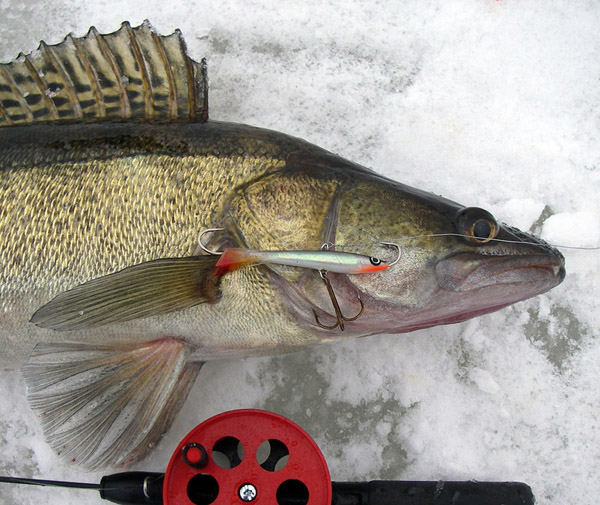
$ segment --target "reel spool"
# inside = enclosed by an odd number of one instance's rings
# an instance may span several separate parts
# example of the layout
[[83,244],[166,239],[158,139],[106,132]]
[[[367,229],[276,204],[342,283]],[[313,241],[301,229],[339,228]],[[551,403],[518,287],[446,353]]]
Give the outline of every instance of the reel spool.
[[165,475],[163,487],[163,505],[227,505],[240,504],[263,505],[330,505],[332,500],[332,486],[326,461],[317,445],[305,431],[290,420],[273,413],[257,410],[236,410],[214,416],[197,426],[181,441],[170,460]]

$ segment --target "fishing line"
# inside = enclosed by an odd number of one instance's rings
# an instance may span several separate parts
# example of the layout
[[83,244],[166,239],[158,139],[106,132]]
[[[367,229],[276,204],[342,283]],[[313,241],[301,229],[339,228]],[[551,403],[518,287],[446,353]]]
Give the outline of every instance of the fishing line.
[[[575,246],[571,246],[541,242],[514,240],[493,238],[491,239],[487,239],[485,243],[494,242],[519,244],[530,245],[546,245],[551,247],[568,249],[583,250],[600,250],[600,246],[593,247]],[[399,242],[413,239],[422,238],[445,237],[457,237],[469,239],[473,239],[470,236],[457,233],[439,233],[437,234],[425,234],[400,237],[393,239]],[[333,244],[329,243],[328,245],[333,248],[334,247],[344,248],[345,247],[364,247],[365,244]]]
[[69,488],[84,489],[101,490],[101,484],[86,483],[63,481],[48,480],[24,478],[3,476],[0,476],[0,483],[20,484],[42,486],[62,487]]
[[[576,250],[593,251],[600,250],[600,246],[591,247],[581,246],[572,246],[549,243],[541,240],[541,242],[492,238],[481,243],[487,243],[494,242],[512,244],[532,245],[537,246],[544,245],[555,248]],[[437,233],[435,234],[424,234],[399,237],[393,239],[399,242],[422,238],[449,237],[455,237],[464,238],[468,240],[473,240],[472,236],[458,233]],[[336,248],[353,248],[362,247],[366,244],[341,244],[328,242],[322,243],[321,250],[333,250]],[[198,246],[206,252],[214,255],[223,254],[219,251],[211,251],[204,246],[202,242],[202,236],[208,232],[222,231],[224,228],[210,228],[200,232],[198,238]],[[396,244],[389,242],[375,241],[380,243],[380,244],[400,247]],[[367,234],[374,235],[367,230],[363,230]]]
[[[135,503],[159,503],[155,498],[162,495],[162,484],[164,477],[164,473],[136,472],[124,472],[102,477],[100,484],[67,481],[49,480],[4,476],[0,476],[0,483],[4,483],[20,485],[29,485],[45,487],[60,487],[64,488],[99,491],[101,498],[117,503],[133,505]],[[143,496],[142,501],[134,499]]]
[[[599,250],[600,246],[593,247],[575,246],[560,245],[560,244],[543,243],[530,241],[513,240],[493,238],[486,240],[486,243],[494,242],[534,245],[546,245],[557,248],[584,250]],[[407,240],[415,238],[421,238],[438,237],[451,236],[472,239],[470,236],[456,233],[441,233],[439,234],[428,234],[409,236],[396,239],[399,240]]]

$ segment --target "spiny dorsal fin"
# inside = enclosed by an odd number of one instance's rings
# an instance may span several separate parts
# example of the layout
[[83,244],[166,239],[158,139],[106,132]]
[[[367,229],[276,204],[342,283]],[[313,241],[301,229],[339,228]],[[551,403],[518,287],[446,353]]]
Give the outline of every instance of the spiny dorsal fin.
[[208,117],[207,82],[205,61],[198,63],[187,56],[185,42],[179,30],[168,36],[159,36],[147,21],[133,29],[127,21],[114,33],[101,35],[93,26],[83,38],[66,37],[64,41],[56,45],[41,43],[37,51],[27,55],[20,54],[12,63],[0,64],[0,126],[20,125],[36,122],[90,122],[108,120],[206,121]]

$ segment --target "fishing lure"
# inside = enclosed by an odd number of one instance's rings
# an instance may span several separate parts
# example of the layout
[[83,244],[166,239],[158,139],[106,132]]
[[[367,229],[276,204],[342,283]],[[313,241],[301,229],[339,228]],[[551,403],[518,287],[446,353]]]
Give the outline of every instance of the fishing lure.
[[357,254],[327,250],[312,251],[308,250],[284,251],[263,251],[239,248],[229,248],[224,250],[215,266],[215,275],[222,275],[233,270],[252,265],[268,263],[298,267],[345,274],[360,274],[377,272],[389,268],[390,263],[377,258]]
[[313,312],[316,324],[323,329],[332,330],[339,327],[341,332],[345,330],[344,321],[350,322],[359,318],[363,313],[364,305],[358,294],[358,300],[361,310],[353,317],[347,317],[343,314],[336,297],[335,292],[327,275],[328,272],[347,274],[355,274],[370,273],[384,270],[396,264],[401,256],[401,249],[398,244],[387,242],[379,242],[383,245],[395,248],[398,256],[392,261],[388,262],[372,257],[351,253],[332,251],[333,244],[324,243],[320,251],[297,250],[293,251],[261,251],[239,248],[228,248],[223,251],[215,251],[207,248],[202,242],[202,238],[205,233],[223,230],[221,228],[210,228],[199,233],[198,240],[198,248],[212,255],[221,255],[214,268],[214,275],[223,275],[233,270],[256,264],[271,263],[318,270],[320,276],[326,287],[334,309],[336,321],[333,325],[326,325],[321,322],[315,310]]

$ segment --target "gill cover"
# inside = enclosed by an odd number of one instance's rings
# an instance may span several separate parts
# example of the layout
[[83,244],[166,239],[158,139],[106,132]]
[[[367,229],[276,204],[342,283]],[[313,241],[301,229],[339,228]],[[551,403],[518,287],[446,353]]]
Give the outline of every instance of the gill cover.
[[290,250],[318,250],[330,235],[330,231],[335,227],[337,193],[343,182],[332,173],[304,168],[280,170],[240,187],[232,200],[228,216],[231,221],[231,232],[235,235],[238,243],[252,249],[269,250],[281,249]]

